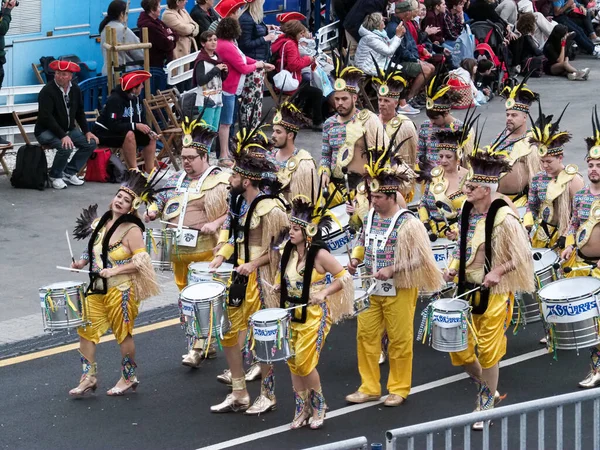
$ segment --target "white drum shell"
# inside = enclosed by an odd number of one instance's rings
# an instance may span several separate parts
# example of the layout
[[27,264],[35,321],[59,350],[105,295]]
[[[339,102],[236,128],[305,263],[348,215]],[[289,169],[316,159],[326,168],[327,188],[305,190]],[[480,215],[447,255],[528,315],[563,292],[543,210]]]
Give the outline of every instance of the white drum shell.
[[433,317],[432,316],[431,331],[432,335],[431,344],[434,349],[443,352],[458,352],[467,349],[468,345],[468,330],[465,322],[469,315],[469,303],[463,300],[448,298],[445,298],[433,301],[431,305]]
[[203,282],[217,281],[226,285],[230,279],[233,269],[233,265],[228,263],[223,263],[218,269],[214,270],[209,269],[210,262],[196,262],[194,263],[190,263],[188,267],[188,283],[191,284]]
[[[288,338],[290,328],[291,318],[290,313],[284,309],[278,308],[269,308],[257,312],[252,315],[250,320],[253,332],[254,348],[255,357],[258,361],[269,364],[273,362],[288,360],[292,355],[290,345]],[[278,348],[277,336],[281,336],[281,348]]]
[[[87,325],[87,301],[85,297],[86,283],[82,282],[68,281],[50,284],[39,289],[39,294],[44,326],[44,331],[68,330]],[[48,292],[55,307],[54,311],[49,307],[45,299]],[[67,294],[76,311],[73,311],[69,306],[66,298]]]

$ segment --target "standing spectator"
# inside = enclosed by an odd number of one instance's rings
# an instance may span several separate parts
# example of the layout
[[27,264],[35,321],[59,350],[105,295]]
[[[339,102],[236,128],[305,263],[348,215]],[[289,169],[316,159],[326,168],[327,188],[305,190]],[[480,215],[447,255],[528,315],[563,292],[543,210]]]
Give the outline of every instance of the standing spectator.
[[565,25],[568,30],[576,33],[575,40],[580,48],[587,53],[600,58],[600,47],[598,47],[600,40],[596,34],[590,19],[586,14],[586,9],[573,0],[554,0],[553,4],[554,20],[560,24]]
[[[133,31],[127,27],[127,15],[126,17],[127,6],[126,2],[122,0],[113,0],[109,5],[107,11],[107,15],[99,25],[99,32],[101,35],[101,46],[103,54],[104,62],[102,69],[102,75],[107,75],[107,52],[102,45],[106,42],[106,27],[108,26],[116,30],[117,43],[126,44],[139,44],[140,41]],[[144,59],[144,52],[141,48],[136,50],[131,50],[118,52],[118,61],[120,66],[127,65],[127,70],[134,68],[138,68]],[[129,64],[137,61],[138,64]]]
[[228,67],[219,57],[215,51],[217,46],[217,38],[215,33],[211,31],[204,31],[200,36],[201,48],[194,65],[194,71],[193,86],[200,88],[196,98],[196,106],[203,111],[203,120],[217,132],[219,128],[220,116],[223,104],[222,97],[222,82],[227,78],[228,72]]
[[353,7],[348,12],[344,21],[344,26],[346,35],[348,42],[348,49],[351,63],[354,59],[355,53],[360,39],[359,30],[366,16],[373,13],[377,12],[385,14],[387,6],[390,1],[386,0],[357,0]]
[[[37,140],[41,145],[49,146],[57,150],[49,175],[53,189],[63,189],[67,187],[65,181],[72,185],[78,186],[85,183],[77,175],[86,163],[98,144],[98,138],[89,131],[83,105],[83,98],[79,86],[71,81],[74,73],[79,72],[81,68],[74,62],[54,60],[50,65],[50,69],[55,71],[54,80],[45,85],[38,95],[39,111],[34,133]],[[69,162],[69,157],[74,148],[78,148]]]
[[138,28],[148,28],[148,38],[153,47],[149,49],[149,53],[150,67],[155,67],[162,68],[169,62],[173,60],[173,54],[178,38],[177,34],[163,23],[160,19],[160,0],[142,0],[141,5],[144,11],[141,12],[137,22]]
[[385,31],[385,24],[381,13],[372,13],[366,17],[359,31],[361,38],[358,45],[355,57],[355,66],[363,71],[367,74],[373,76],[378,74],[375,64],[375,61],[381,70],[385,70],[394,54],[401,43],[402,37],[406,31],[405,27],[401,23],[396,27],[395,34],[391,40]]
[[190,13],[191,18],[199,25],[199,33],[196,38],[199,49],[200,47],[200,34],[210,29],[212,23],[219,20],[219,17],[213,8],[214,4],[214,0],[196,0],[196,4],[192,9]]
[[190,16],[185,7],[187,0],[167,0],[167,9],[164,11],[162,19],[164,23],[178,34],[179,38],[176,46],[174,50],[174,60],[190,54],[192,47],[197,51],[197,45],[194,38],[199,34],[199,26]]
[[[255,0],[243,9],[239,21],[242,33],[238,43],[241,51],[247,56],[257,61],[268,62],[271,44],[277,37],[264,22],[264,0]],[[262,111],[264,72],[261,68],[246,77],[239,105],[240,122],[241,126],[252,129],[260,122]]]
[[[11,14],[13,9],[16,5],[16,0],[9,0],[0,11],[0,89],[2,86],[5,74],[4,71],[4,64],[6,64],[5,38],[4,37],[7,33],[9,29],[12,18]],[[12,144],[2,137],[0,137],[0,149],[12,146]]]
[[435,44],[442,45],[444,42],[444,37],[446,34],[445,16],[446,10],[446,5],[445,0],[428,0],[425,4],[427,9],[426,16],[420,23],[422,30],[429,26],[438,28],[439,29],[438,33],[432,34],[430,36],[431,41]]
[[555,26],[546,43],[543,52],[546,58],[544,65],[544,70],[548,75],[567,76],[569,80],[573,80],[582,81],[587,80],[590,70],[587,68],[583,70],[579,71],[570,64],[568,56],[566,54],[568,31],[566,26],[560,24]]

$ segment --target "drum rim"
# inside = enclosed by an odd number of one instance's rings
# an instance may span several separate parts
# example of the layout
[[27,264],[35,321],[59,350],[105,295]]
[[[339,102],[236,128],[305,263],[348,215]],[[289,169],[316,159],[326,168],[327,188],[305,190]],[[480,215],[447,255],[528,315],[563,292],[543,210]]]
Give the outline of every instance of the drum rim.
[[[283,308],[268,308],[257,311],[250,316],[251,323],[262,323],[267,324],[273,322],[277,322],[287,318],[291,320],[291,316],[290,311]],[[285,313],[283,316],[266,320],[260,320],[253,318],[259,314],[263,314],[270,311],[273,312],[281,312]]]
[[179,298],[188,299],[190,298],[183,295],[188,288],[192,288],[197,289],[198,284],[199,285],[212,284],[216,284],[222,286],[222,291],[218,294],[214,296],[210,297],[206,297],[198,300],[205,300],[217,298],[225,294],[226,290],[226,286],[224,283],[217,280],[211,280],[209,281],[204,281],[196,283],[190,284],[181,290],[179,294]]
[[[450,313],[454,313],[468,311],[470,307],[469,303],[466,301],[462,299],[456,298],[441,298],[431,302],[431,305],[434,311],[446,312]],[[444,300],[450,300],[459,302],[463,303],[467,306],[465,308],[458,310],[449,310],[436,308],[435,303]]]
[[150,234],[166,232],[168,231],[171,234],[175,233],[177,229],[175,228],[170,228],[164,227],[166,228],[146,228],[145,232],[146,234]]
[[[59,282],[53,283],[49,285],[43,286],[39,288],[39,292],[46,292],[49,290],[54,291],[54,290],[58,291],[60,290],[61,291],[71,289],[76,289],[80,287],[85,287],[86,283],[84,282],[64,281],[66,282]],[[57,284],[60,283],[73,283],[73,285],[65,288],[50,288],[53,284]]]
[[188,265],[188,271],[199,273],[206,273],[210,274],[215,273],[231,273],[234,268],[233,264],[229,263],[222,263],[220,267],[213,269],[205,271],[196,270],[192,267],[197,264],[210,264],[210,261],[199,261],[197,262],[193,262]]
[[[545,301],[548,303],[563,303],[568,302],[575,301],[597,295],[600,291],[600,279],[596,279],[591,277],[572,277],[570,278],[563,278],[552,282],[541,288],[537,293],[537,294],[541,301]],[[578,279],[585,279],[593,283],[597,283],[596,287],[593,291],[580,295],[576,297],[569,297],[558,299],[553,299],[543,296],[542,292],[556,283],[565,282],[573,283],[571,280],[576,280]]]

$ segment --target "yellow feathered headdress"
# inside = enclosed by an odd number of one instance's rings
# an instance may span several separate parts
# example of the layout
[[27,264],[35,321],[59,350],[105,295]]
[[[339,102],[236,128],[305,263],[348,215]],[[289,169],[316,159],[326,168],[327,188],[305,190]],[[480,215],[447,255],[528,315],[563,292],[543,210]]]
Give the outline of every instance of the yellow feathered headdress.
[[564,150],[563,146],[571,139],[571,134],[567,132],[563,132],[559,131],[559,124],[568,106],[566,105],[557,121],[552,124],[552,115],[545,116],[542,111],[541,102],[539,102],[539,119],[534,123],[533,118],[529,115],[532,125],[531,131],[532,135],[529,140],[530,143],[537,146],[540,157],[549,156],[557,156],[562,155]]
[[[515,142],[511,142],[503,146],[502,144],[512,135],[512,132],[506,133],[506,129],[497,137],[493,143],[482,148],[480,146],[481,132],[477,125],[475,132],[475,140],[473,150],[468,157],[470,168],[467,176],[467,180],[472,183],[493,184],[497,184],[500,177],[501,173],[511,171],[511,166],[507,159],[509,155],[506,148]],[[481,128],[485,128],[485,124]]]
[[381,97],[399,98],[403,91],[407,86],[408,84],[401,71],[388,65],[387,69],[384,71],[379,67],[375,58],[371,54],[375,66],[377,75],[372,76],[372,80],[377,87],[377,94]]
[[592,116],[593,136],[585,138],[588,150],[586,158],[586,162],[592,159],[600,159],[600,121],[598,115],[597,106],[594,106],[593,114]]
[[450,86],[446,84],[448,77],[446,74],[442,74],[439,67],[437,73],[432,78],[427,86],[426,93],[426,106],[427,110],[439,112],[446,112],[450,110],[453,104],[460,100],[460,94],[452,90]]
[[394,145],[399,128],[390,139],[390,143],[386,149],[383,143],[383,139],[381,145],[378,144],[378,136],[376,136],[376,145],[373,147],[368,147],[365,138],[365,146],[366,150],[364,154],[368,162],[364,166],[366,172],[364,176],[365,180],[365,185],[370,192],[378,192],[389,193],[396,192],[402,189],[414,179],[415,175],[413,171],[407,172],[402,172],[392,169],[390,163],[393,156],[397,158],[398,150],[409,138],[408,138]]
[[334,55],[334,67],[333,76],[335,77],[335,81],[333,87],[335,91],[345,91],[356,95],[359,91],[359,82],[363,79],[365,75],[363,71],[353,66],[344,67],[341,59]]
[[442,131],[436,132],[434,136],[438,142],[436,149],[437,151],[444,150],[448,150],[456,153],[458,159],[461,160],[463,156],[463,149],[469,141],[471,136],[470,132],[473,126],[478,119],[479,115],[475,116],[476,108],[469,107],[463,124],[460,128],[447,131]]
[[527,74],[517,86],[513,87],[507,86],[502,90],[501,95],[506,98],[505,107],[508,110],[515,110],[528,113],[531,104],[535,101],[539,101],[539,95],[528,88],[525,84],[529,78],[530,74]]
[[203,120],[202,119],[202,115],[191,122],[187,116],[181,124],[184,135],[182,141],[182,146],[184,147],[193,148],[209,154],[213,139],[219,134],[215,131]]

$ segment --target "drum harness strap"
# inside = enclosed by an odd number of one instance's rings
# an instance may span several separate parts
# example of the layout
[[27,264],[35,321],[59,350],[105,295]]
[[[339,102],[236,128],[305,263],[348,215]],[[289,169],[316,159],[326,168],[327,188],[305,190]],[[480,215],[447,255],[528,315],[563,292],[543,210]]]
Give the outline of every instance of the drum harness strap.
[[185,171],[181,174],[176,186],[176,192],[183,192],[183,203],[177,227],[177,238],[179,238],[183,227],[184,219],[187,210],[189,194],[192,193],[200,193],[202,189],[202,186],[207,177],[214,171],[220,168],[216,166],[210,166],[203,174],[200,178],[195,188],[191,189],[189,188],[183,188],[181,187],[187,175]]

